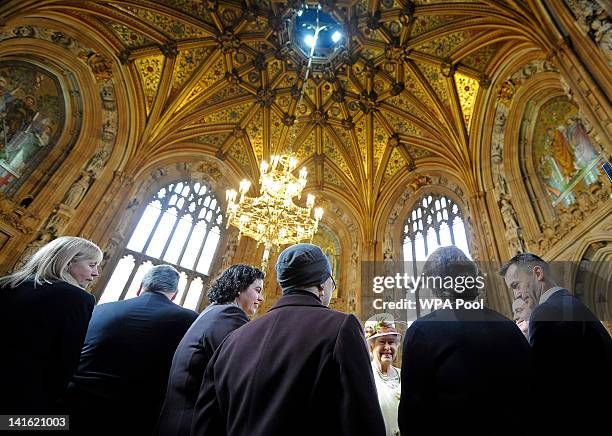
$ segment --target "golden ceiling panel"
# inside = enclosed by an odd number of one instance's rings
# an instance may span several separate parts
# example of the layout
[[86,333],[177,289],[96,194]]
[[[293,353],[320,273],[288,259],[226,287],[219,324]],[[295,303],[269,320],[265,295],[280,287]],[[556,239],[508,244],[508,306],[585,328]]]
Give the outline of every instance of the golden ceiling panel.
[[[405,118],[399,116],[392,112],[384,111],[384,117],[391,125],[396,132],[408,135],[417,136],[422,136],[422,131],[414,124]],[[399,109],[403,109],[402,105],[395,105]]]
[[430,151],[424,148],[414,145],[410,144],[406,144],[406,148],[408,151],[410,155],[415,161],[423,158],[432,156],[435,154]]
[[465,123],[469,130],[474,105],[479,88],[479,84],[477,80],[456,72],[454,75],[455,82],[457,90]]
[[345,191],[348,190],[347,185],[340,178],[332,168],[325,162],[323,172],[323,177],[326,184],[332,184]]
[[273,82],[276,78],[277,76],[283,72],[283,64],[280,60],[274,59],[266,63],[267,64],[268,76],[270,82]]
[[295,143],[297,136],[295,130],[293,133],[294,137],[291,143],[296,149],[295,154],[298,159],[300,163],[311,157],[315,153],[316,149],[315,134],[315,129],[312,129],[304,141],[300,144]]
[[[335,129],[335,133],[336,133],[340,141],[344,146],[349,158],[354,162],[362,160],[356,156],[356,151],[353,145],[353,142],[350,136],[349,131],[343,128]],[[351,176],[352,180],[354,178]]]
[[231,132],[223,132],[225,133],[208,134],[197,136],[193,141],[201,144],[210,145],[217,148],[220,148],[222,144],[226,141],[231,134]]
[[262,112],[260,109],[255,115],[249,122],[246,129],[254,154],[258,163],[263,159],[263,131]]
[[238,124],[246,113],[252,107],[254,103],[250,101],[248,102],[229,107],[224,108],[220,110],[216,110],[212,109],[212,112],[206,114],[197,122],[203,124],[224,124],[231,123]]
[[410,93],[421,103],[426,106],[428,110],[433,112],[435,107],[431,99],[425,91],[421,82],[415,78],[412,72],[406,67],[405,80],[405,86],[406,90]]
[[248,175],[250,174],[250,167],[248,155],[251,152],[245,146],[242,141],[236,140],[231,146],[228,151],[227,154],[235,160],[240,166],[242,168],[243,174]]
[[357,138],[360,156],[364,163],[364,166],[366,173],[370,170],[367,166],[367,150],[368,144],[366,138],[367,138],[366,121],[366,116],[362,116],[355,124],[355,131]]
[[174,67],[173,74],[171,92],[171,98],[178,93],[178,92],[189,79],[198,66],[200,66],[203,62],[210,54],[212,52],[212,48],[198,48],[194,49],[179,50]]
[[439,67],[435,67],[426,63],[416,62],[416,64],[433,89],[443,105],[445,105],[448,109],[449,105],[446,80],[446,78],[441,74]]
[[249,22],[243,27],[243,33],[251,33],[255,32],[258,33],[263,31],[267,31],[269,29],[267,20],[262,17],[257,17],[256,19]]
[[218,11],[218,15],[222,22],[225,27],[231,27],[236,25],[239,21],[241,17],[242,13],[239,7],[230,6],[226,5],[220,5]]
[[478,31],[466,32],[461,31],[429,41],[417,47],[415,50],[441,58],[447,58],[455,49],[459,47],[470,37],[476,35]]
[[386,147],[389,139],[389,135],[379,122],[375,117],[374,124],[374,133],[373,137],[374,143],[374,168],[378,169],[381,162],[382,157]]
[[328,135],[324,135],[324,142],[323,151],[327,158],[333,161],[334,164],[340,168],[345,175],[353,181],[354,181],[353,175],[349,167],[340,153],[337,147],[332,142]]
[[165,59],[163,55],[155,55],[136,59],[134,62],[140,76],[145,98],[145,104],[147,112],[147,116],[149,114],[159,86],[161,75]]
[[483,47],[469,55],[461,59],[461,63],[469,67],[482,72],[485,70],[491,60],[499,50],[505,43],[504,41],[497,43],[488,45]]
[[411,33],[411,37],[415,37],[436,28],[440,28],[456,20],[467,18],[459,15],[433,15],[419,15],[415,16]]
[[279,144],[280,139],[280,135],[284,126],[280,117],[274,111],[270,111],[271,120],[270,123],[271,124],[270,129],[270,141],[272,148]]
[[211,85],[221,80],[223,80],[223,76],[225,71],[224,65],[224,61],[223,57],[219,57],[219,58],[212,66],[208,68],[204,74],[200,79],[197,84],[189,94],[187,98],[186,97],[186,102],[191,101],[208,89]]
[[163,2],[169,6],[173,7],[182,12],[190,15],[193,17],[208,23],[211,24],[213,23],[212,17],[210,15],[208,8],[207,2],[203,1],[185,0],[166,0]]
[[125,9],[131,12],[145,22],[157,28],[168,35],[177,40],[196,38],[203,38],[211,35],[204,30],[178,20],[147,9],[134,8],[130,6],[126,6]]
[[154,44],[152,40],[148,38],[144,35],[122,24],[110,22],[107,24],[110,29],[125,46],[131,49]]
[[402,169],[406,169],[408,164],[404,158],[396,146],[391,153],[384,175],[383,179],[383,183],[385,183],[393,177],[396,173]]
[[217,104],[223,101],[227,101],[248,95],[250,93],[243,88],[239,86],[234,85],[230,85],[215,93],[210,97],[203,102],[199,109],[201,110],[205,110],[209,107]]

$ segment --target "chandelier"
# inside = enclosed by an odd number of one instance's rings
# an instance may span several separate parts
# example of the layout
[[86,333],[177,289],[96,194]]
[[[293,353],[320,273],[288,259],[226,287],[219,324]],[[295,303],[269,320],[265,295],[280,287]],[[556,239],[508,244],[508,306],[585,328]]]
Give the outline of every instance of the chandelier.
[[319,207],[313,209],[315,197],[311,194],[307,194],[306,207],[297,206],[293,201],[294,197],[301,198],[302,191],[306,184],[307,174],[306,168],[302,168],[299,173],[299,177],[295,177],[292,172],[297,167],[297,158],[290,156],[282,156],[276,155],[271,157],[271,162],[262,161],[260,167],[260,196],[255,198],[245,196],[252,184],[247,180],[241,180],[239,188],[239,198],[236,202],[238,194],[235,190],[227,190],[226,198],[228,203],[227,210],[227,228],[231,224],[238,228],[240,232],[239,237],[245,235],[254,239],[260,244],[264,244],[264,251],[262,259],[262,269],[266,269],[268,263],[270,252],[274,247],[297,243],[307,239],[311,241],[318,228],[318,224],[323,214],[323,209]]

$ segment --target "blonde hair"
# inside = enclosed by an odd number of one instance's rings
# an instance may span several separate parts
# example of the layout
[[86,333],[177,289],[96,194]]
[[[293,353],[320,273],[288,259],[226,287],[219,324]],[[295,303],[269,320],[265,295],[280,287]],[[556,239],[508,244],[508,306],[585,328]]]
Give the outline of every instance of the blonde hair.
[[48,243],[35,253],[26,263],[23,267],[7,276],[0,278],[0,287],[7,287],[14,288],[28,279],[33,280],[36,285],[40,285],[44,282],[51,283],[61,281],[67,282],[75,286],[81,287],[68,270],[71,263],[87,260],[94,261],[98,263],[102,260],[103,254],[99,247],[91,241],[79,237],[67,236],[62,236]]

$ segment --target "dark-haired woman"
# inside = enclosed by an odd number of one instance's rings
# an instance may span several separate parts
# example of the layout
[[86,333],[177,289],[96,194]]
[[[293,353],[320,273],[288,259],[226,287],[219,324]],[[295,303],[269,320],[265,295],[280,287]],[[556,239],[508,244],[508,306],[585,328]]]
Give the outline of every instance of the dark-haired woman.
[[193,410],[199,392],[199,388],[207,365],[215,350],[227,335],[249,321],[248,317],[254,315],[263,300],[263,285],[264,273],[259,269],[245,265],[233,265],[226,269],[212,284],[207,294],[211,303],[200,315],[187,332],[175,352],[169,378],[168,386],[157,429],[158,435],[190,435]]

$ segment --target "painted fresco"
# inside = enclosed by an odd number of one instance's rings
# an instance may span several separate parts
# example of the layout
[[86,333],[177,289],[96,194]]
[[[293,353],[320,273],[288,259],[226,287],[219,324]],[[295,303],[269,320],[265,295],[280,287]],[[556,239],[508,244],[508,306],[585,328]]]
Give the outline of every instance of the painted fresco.
[[61,132],[65,118],[64,100],[58,82],[48,73],[37,66],[20,62],[0,62],[0,191],[8,192],[27,178],[55,144]]
[[547,102],[540,109],[536,122],[533,141],[534,156],[538,174],[552,200],[553,207],[561,204],[566,207],[574,202],[576,193],[583,190],[596,181],[600,173],[597,167],[600,157],[596,149],[591,143],[582,122],[577,117],[578,109],[564,97],[558,97]]

